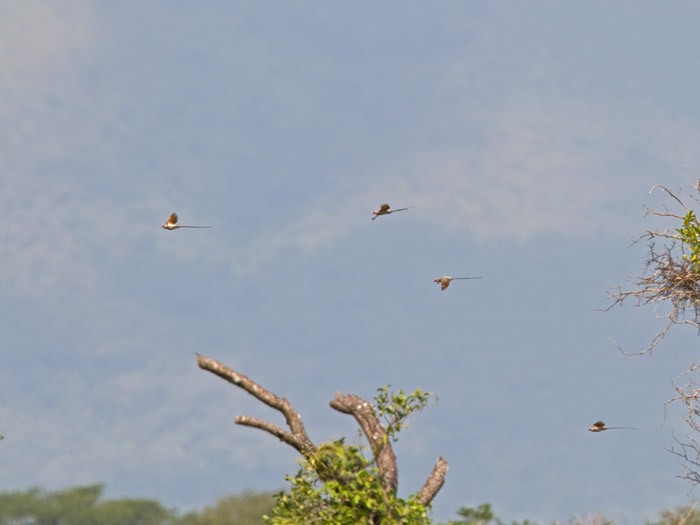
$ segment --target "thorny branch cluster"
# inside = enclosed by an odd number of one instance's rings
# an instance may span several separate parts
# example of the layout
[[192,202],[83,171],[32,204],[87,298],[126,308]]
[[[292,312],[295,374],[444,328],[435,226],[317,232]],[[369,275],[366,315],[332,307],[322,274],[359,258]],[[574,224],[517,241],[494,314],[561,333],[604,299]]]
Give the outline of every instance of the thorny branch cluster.
[[[643,275],[634,279],[632,289],[626,290],[619,288],[611,294],[614,301],[608,309],[620,304],[627,300],[635,300],[638,306],[652,305],[662,318],[666,319],[666,325],[652,340],[650,344],[640,353],[651,353],[666,335],[671,327],[678,324],[687,324],[700,329],[700,264],[688,257],[689,246],[683,241],[684,237],[678,229],[650,230],[633,242],[647,241],[649,253],[645,266],[645,271]],[[658,189],[668,194],[683,209],[684,215],[670,212],[666,209],[658,210],[647,208],[646,215],[675,218],[682,223],[693,210],[683,202],[677,194],[664,186],[657,185],[651,190]],[[696,203],[700,204],[696,196],[690,196]],[[670,308],[664,313],[660,313],[663,308]]]
[[[634,300],[638,306],[652,306],[659,317],[665,320],[665,325],[652,339],[646,348],[634,354],[651,354],[675,325],[688,325],[700,331],[700,261],[697,256],[700,251],[700,225],[691,204],[700,205],[700,180],[692,186],[694,192],[683,201],[680,190],[675,192],[662,185],[655,185],[651,191],[663,191],[674,203],[675,213],[664,207],[660,210],[647,208],[645,215],[672,219],[683,226],[673,229],[649,230],[634,242],[646,241],[648,245],[648,255],[643,276],[634,278],[632,289],[626,290],[619,288],[610,294],[615,302],[607,310],[628,300]],[[681,402],[686,408],[685,423],[693,433],[700,435],[700,383],[692,379],[700,365],[692,362],[687,370],[680,374],[672,383],[677,395],[665,404]],[[678,448],[672,447],[670,452],[678,456],[683,464],[683,473],[679,476],[695,485],[700,484],[700,440],[686,434],[682,439],[675,437]],[[629,356],[622,348],[617,347]]]
[[[678,395],[665,404],[674,403],[680,401],[686,406],[686,415],[683,420],[694,433],[700,434],[700,408],[697,403],[700,393],[700,385],[691,378],[700,365],[693,363],[688,370],[679,375],[674,382],[674,387]],[[682,440],[676,438],[677,447],[671,447],[670,452],[679,457],[683,467],[681,478],[690,481],[694,487],[700,483],[700,442],[694,437],[685,435]],[[680,377],[687,377],[687,382],[679,385]]]

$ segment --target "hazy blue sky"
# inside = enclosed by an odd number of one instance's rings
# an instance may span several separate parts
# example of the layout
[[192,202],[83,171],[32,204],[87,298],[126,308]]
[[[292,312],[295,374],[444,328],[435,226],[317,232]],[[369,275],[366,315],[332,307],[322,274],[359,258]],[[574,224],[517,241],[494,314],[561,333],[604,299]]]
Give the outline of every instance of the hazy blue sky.
[[[664,402],[675,395],[670,382],[698,355],[696,334],[680,331],[650,358],[625,358],[609,339],[637,351],[662,327],[652,311],[629,306],[603,314],[610,289],[642,270],[646,249],[629,241],[660,222],[644,218],[644,205],[661,205],[664,199],[648,190],[658,182],[676,188],[692,181],[681,165],[700,175],[698,100],[700,5],[695,2],[327,2],[123,1],[119,2],[0,0],[0,334],[0,433],[0,490],[106,482],[108,495],[150,497],[183,509],[211,504],[217,497],[247,489],[278,490],[295,467],[295,452],[265,433],[232,424],[234,415],[254,415],[282,423],[280,416],[195,365],[195,351],[222,360],[294,402],[315,442],[356,434],[354,421],[327,406],[336,390],[371,398],[381,385],[434,391],[440,399],[412,421],[398,445],[401,494],[418,490],[439,454],[451,464],[446,484],[433,505],[436,520],[451,519],[458,508],[490,501],[501,518],[549,521],[600,512],[623,523],[639,523],[663,509],[690,502],[677,460],[665,451],[684,430],[679,406],[664,419]],[[210,224],[213,229],[165,231],[159,227],[173,210],[184,224]],[[443,293],[431,280],[443,274],[484,276],[480,281],[458,281]],[[586,428],[597,419],[642,430],[590,434]],[[370,221],[370,212],[383,202],[412,210]]]

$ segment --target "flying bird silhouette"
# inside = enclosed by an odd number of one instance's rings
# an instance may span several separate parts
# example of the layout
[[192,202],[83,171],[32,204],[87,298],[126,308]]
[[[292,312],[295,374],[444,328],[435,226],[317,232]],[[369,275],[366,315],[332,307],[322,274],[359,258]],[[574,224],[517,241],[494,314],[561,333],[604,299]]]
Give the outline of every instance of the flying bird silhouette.
[[606,430],[615,429],[629,429],[640,430],[635,427],[607,427],[603,421],[596,421],[588,430],[591,432],[601,432]]
[[434,279],[434,283],[439,283],[441,286],[441,292],[448,288],[452,280],[458,280],[477,279],[481,279],[481,277],[459,277],[444,276]]
[[381,215],[388,215],[392,213],[407,210],[413,207],[409,207],[392,210],[390,208],[390,204],[385,203],[380,206],[380,208],[371,213],[375,216],[370,219],[374,220]]
[[177,224],[178,220],[178,217],[176,213],[172,213],[168,218],[165,224],[161,226],[163,229],[170,230],[174,230],[180,228],[211,228],[211,226],[201,226],[179,225]]

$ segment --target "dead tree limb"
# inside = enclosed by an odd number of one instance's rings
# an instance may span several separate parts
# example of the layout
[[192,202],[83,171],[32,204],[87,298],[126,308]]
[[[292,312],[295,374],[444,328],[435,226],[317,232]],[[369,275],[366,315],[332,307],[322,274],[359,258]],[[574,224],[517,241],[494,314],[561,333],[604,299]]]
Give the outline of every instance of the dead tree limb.
[[432,501],[444,484],[446,475],[448,469],[448,465],[445,459],[440,456],[437,460],[436,464],[428,478],[418,493],[418,501],[424,506],[428,506]]
[[[216,375],[249,393],[259,400],[283,414],[289,427],[290,432],[268,421],[249,416],[237,416],[234,421],[238,424],[260,429],[274,436],[293,447],[308,459],[313,457],[317,449],[306,432],[300,415],[287,399],[278,396],[244,375],[212,358],[197,354],[197,362],[199,367]],[[379,473],[384,483],[385,493],[395,493],[398,485],[398,471],[397,462],[388,434],[376,414],[373,405],[356,395],[337,393],[330,403],[331,407],[340,412],[352,415],[357,421],[368,441]],[[440,456],[435,466],[417,496],[420,503],[425,506],[429,505],[443,485],[448,468],[447,462]]]
[[377,464],[378,469],[385,483],[385,490],[397,491],[398,483],[398,470],[396,458],[387,433],[379,421],[371,404],[356,395],[345,395],[337,392],[334,399],[329,403],[331,407],[343,413],[352,415],[357,421],[368,440]]
[[284,430],[270,423],[254,418],[246,416],[240,416],[235,419],[235,423],[258,428],[264,430],[297,449],[305,457],[310,457],[315,452],[316,448],[306,433],[301,417],[288,400],[280,397],[259,385],[255,381],[211,358],[197,354],[197,360],[199,367],[216,375],[243,389],[267,405],[279,411],[283,414],[290,429],[291,433]]

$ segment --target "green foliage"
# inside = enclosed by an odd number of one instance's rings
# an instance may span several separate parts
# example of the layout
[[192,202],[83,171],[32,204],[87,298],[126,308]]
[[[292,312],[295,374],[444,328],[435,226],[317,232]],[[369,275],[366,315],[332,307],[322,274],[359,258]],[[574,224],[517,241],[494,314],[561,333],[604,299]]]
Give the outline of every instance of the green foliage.
[[[314,474],[311,462],[301,462],[300,472],[294,477],[288,477],[293,486],[292,491],[326,491],[325,501],[307,497],[306,502],[316,501],[319,505],[302,508],[298,503],[303,500],[288,494],[279,494],[277,508],[273,509],[275,497],[271,494],[248,492],[219,499],[214,506],[187,513],[180,517],[176,511],[166,509],[158,501],[138,498],[102,500],[103,485],[97,484],[69,488],[62,491],[48,492],[36,487],[23,491],[0,493],[0,525],[261,525],[265,523],[284,525],[318,524],[335,525],[379,525],[431,525],[424,508],[413,499],[404,500],[386,495],[371,475],[371,467],[359,448],[344,445],[342,441],[326,443],[314,461],[320,461],[329,467],[329,471],[345,471],[348,477],[334,480],[323,484]],[[447,525],[507,525],[493,513],[492,504],[484,503],[475,508],[463,507],[456,512],[460,519],[450,521]],[[648,521],[646,525],[700,525],[700,511],[693,506],[661,511],[659,521]],[[571,518],[566,525],[614,525],[613,521],[597,516],[585,518]],[[279,516],[281,499],[289,506],[289,514]],[[528,520],[509,523],[511,525],[536,525]],[[370,495],[364,500],[359,494]],[[358,477],[349,476],[353,471]]]
[[384,427],[388,435],[393,441],[397,440],[397,435],[405,426],[405,421],[410,414],[421,411],[428,403],[431,397],[435,397],[433,393],[423,391],[419,389],[410,394],[406,394],[404,390],[400,389],[395,392],[389,392],[390,385],[386,385],[377,389],[378,393],[375,397],[375,410],[378,417],[384,421]]
[[[457,513],[462,519],[455,521],[450,521],[448,525],[507,525],[497,517],[493,511],[490,503],[484,503],[475,508],[463,507],[458,510]],[[511,522],[511,525],[536,525],[535,523],[528,520],[521,522]]]
[[117,525],[263,525],[263,515],[271,511],[274,504],[273,494],[246,492],[240,495],[220,499],[215,506],[187,513],[180,518],[176,511],[167,509],[156,500],[127,498],[111,500],[101,500],[103,489],[101,483],[92,485],[69,488],[62,491],[48,492],[36,487],[24,491],[0,493],[0,525]]
[[273,494],[265,493],[245,492],[241,495],[235,495],[224,498],[218,500],[215,506],[206,508],[197,512],[189,512],[176,521],[177,525],[263,525],[263,515],[271,512],[275,503]]
[[175,516],[163,507],[159,502],[145,499],[134,499],[126,498],[124,499],[106,501],[100,504],[96,509],[94,523],[101,525],[119,525],[130,524],[134,525],[161,524],[163,525],[176,523]]
[[676,229],[687,253],[683,255],[684,259],[689,261],[695,271],[700,270],[700,225],[694,211],[688,210],[683,219],[683,228]]
[[457,521],[451,521],[448,525],[488,525],[492,524],[496,525],[500,525],[502,522],[496,518],[490,503],[485,503],[478,506],[476,509],[467,507],[460,508],[457,512],[461,519]]
[[[464,507],[460,508],[457,513],[462,519],[451,521],[446,525],[508,525],[497,517],[493,511],[490,503],[483,503],[476,508]],[[597,516],[584,519],[578,518],[572,518],[567,521],[565,525],[614,525],[614,522],[601,517]],[[512,521],[509,525],[536,525],[536,523],[526,519],[522,522],[516,521]],[[552,525],[563,525],[559,522],[553,522]],[[654,525],[671,525],[671,522],[667,523]],[[673,521],[673,525],[680,525],[682,524]]]
[[[368,458],[365,454],[366,447],[346,445],[342,439],[320,445],[313,456],[299,461],[300,467],[295,475],[285,477],[291,486],[290,491],[278,493],[276,505],[270,516],[266,516],[266,522],[275,525],[321,524],[333,525],[428,525],[432,523],[424,506],[413,496],[403,500],[387,490],[373,458]],[[375,401],[375,414],[382,420],[388,436],[395,442],[408,416],[423,409],[432,394],[418,390],[408,395],[402,390],[391,393],[388,385],[379,389]]]
[[101,483],[53,492],[47,492],[35,487],[23,492],[0,493],[0,525],[12,525],[19,523],[30,525],[58,524],[63,525],[174,525],[175,516],[155,501],[136,499],[125,499],[103,502],[99,501],[103,490]]
[[660,513],[661,519],[650,525],[700,525],[700,511],[695,510],[695,506],[691,507],[682,507],[672,510],[664,511]]
[[386,524],[427,525],[431,523],[424,507],[413,498],[405,500],[385,492],[383,482],[372,462],[366,458],[359,447],[344,444],[342,440],[322,444],[313,458],[300,461],[300,468],[295,476],[287,476],[291,489],[278,495],[277,503],[271,515],[266,517],[266,522],[275,525],[321,524],[340,525]]

